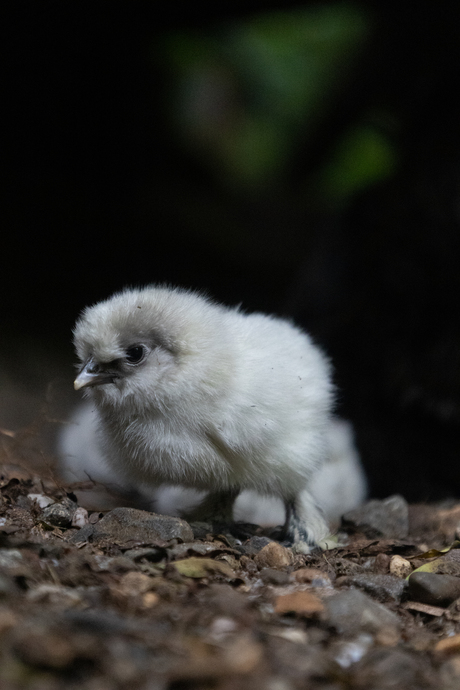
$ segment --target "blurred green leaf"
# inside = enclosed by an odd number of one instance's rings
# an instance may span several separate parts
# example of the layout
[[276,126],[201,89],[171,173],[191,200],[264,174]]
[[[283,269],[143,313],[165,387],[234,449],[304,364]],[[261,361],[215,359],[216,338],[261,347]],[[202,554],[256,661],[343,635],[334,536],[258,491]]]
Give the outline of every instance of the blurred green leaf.
[[329,91],[346,71],[346,64],[359,50],[367,33],[367,23],[362,12],[352,5],[339,4],[335,5],[260,15],[230,30],[223,43],[223,50],[231,62],[237,67],[247,86],[247,95],[250,102],[268,116],[280,120],[282,124],[296,123],[304,126],[313,109],[323,109]]
[[213,559],[207,558],[191,557],[186,559],[175,561],[173,564],[176,570],[182,575],[193,578],[202,578],[212,574],[218,574],[230,579],[236,579],[236,575],[227,563]]
[[343,202],[356,193],[378,182],[388,179],[395,172],[397,161],[397,153],[388,136],[371,126],[363,125],[352,130],[342,139],[332,157],[323,169],[319,181],[319,185],[322,196],[334,202]]
[[[163,49],[171,68],[173,116],[187,146],[194,148],[203,159],[218,165],[222,179],[242,187],[268,184],[283,174],[300,138],[304,142],[313,131],[320,117],[326,112],[336,93],[342,89],[369,31],[369,21],[363,10],[349,2],[254,15],[246,20],[203,32],[185,31],[173,33],[165,41]],[[361,181],[364,174],[358,173],[356,177]]]

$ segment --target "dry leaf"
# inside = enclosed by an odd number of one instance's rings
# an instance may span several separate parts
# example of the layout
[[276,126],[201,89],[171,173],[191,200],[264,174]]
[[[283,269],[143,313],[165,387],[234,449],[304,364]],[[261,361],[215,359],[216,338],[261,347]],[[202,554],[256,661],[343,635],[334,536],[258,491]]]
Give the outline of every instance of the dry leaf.
[[229,579],[236,579],[236,576],[233,570],[224,562],[206,558],[191,557],[187,559],[176,561],[173,564],[177,571],[182,575],[193,578],[202,578],[207,576],[212,573],[218,573]]

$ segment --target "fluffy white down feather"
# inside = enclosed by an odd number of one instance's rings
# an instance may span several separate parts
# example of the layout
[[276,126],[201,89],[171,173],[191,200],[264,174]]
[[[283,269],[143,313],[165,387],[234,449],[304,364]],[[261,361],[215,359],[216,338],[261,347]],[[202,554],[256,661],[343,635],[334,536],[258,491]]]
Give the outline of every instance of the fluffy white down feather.
[[[300,550],[306,550],[327,534],[327,527],[311,491],[325,482],[320,478],[332,464],[331,410],[333,395],[328,361],[307,335],[287,321],[260,314],[244,314],[237,309],[220,306],[193,292],[163,287],[126,290],[84,311],[75,327],[74,340],[81,367],[74,387],[83,388],[95,407],[81,413],[86,420],[82,427],[90,430],[86,444],[94,465],[100,465],[101,455],[120,480],[135,487],[166,485],[210,493],[200,507],[202,518],[206,512],[227,514],[239,492],[248,490],[264,496],[279,497],[286,507],[286,534]],[[69,456],[69,426],[64,454]],[[244,507],[244,495],[238,504]]]
[[[67,482],[78,482],[90,479],[110,487],[114,485],[127,492],[138,491],[146,505],[150,504],[151,510],[161,514],[181,515],[195,508],[205,493],[183,487],[163,485],[155,489],[149,487],[126,484],[126,478],[118,475],[109,467],[101,452],[97,437],[97,424],[96,411],[93,404],[84,401],[75,408],[67,424],[63,426],[57,441],[57,448],[60,461],[60,472]],[[311,493],[329,523],[336,524],[344,513],[361,504],[366,499],[367,481],[354,442],[352,425],[344,420],[332,417],[327,430],[328,451],[326,460],[314,475],[311,484]],[[235,520],[267,526],[283,524],[285,516],[283,502],[279,498],[264,496],[246,489],[236,498],[234,509]]]

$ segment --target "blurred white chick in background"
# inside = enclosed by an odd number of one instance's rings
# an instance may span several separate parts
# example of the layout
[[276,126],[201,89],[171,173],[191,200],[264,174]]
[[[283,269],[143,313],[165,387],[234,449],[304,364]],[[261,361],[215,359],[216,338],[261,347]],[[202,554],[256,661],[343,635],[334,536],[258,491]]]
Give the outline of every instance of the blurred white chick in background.
[[[74,388],[84,389],[92,404],[79,409],[80,425],[68,425],[60,444],[69,477],[73,459],[93,477],[103,457],[111,481],[135,487],[173,486],[207,493],[199,506],[192,511],[192,519],[230,519],[235,501],[241,491],[252,491],[267,497],[278,497],[284,505],[286,538],[305,553],[329,532],[317,500],[331,513],[340,511],[323,479],[334,462],[331,410],[333,395],[328,361],[307,335],[287,321],[259,314],[244,314],[237,309],[220,306],[194,292],[164,287],[148,287],[144,289],[128,289],[84,311],[75,327],[74,340],[81,367]],[[344,498],[348,490],[343,485],[335,492]],[[244,513],[244,495],[239,503]],[[347,432],[338,433],[343,442]],[[81,443],[82,431],[88,440]],[[354,482],[354,492],[361,481]]]

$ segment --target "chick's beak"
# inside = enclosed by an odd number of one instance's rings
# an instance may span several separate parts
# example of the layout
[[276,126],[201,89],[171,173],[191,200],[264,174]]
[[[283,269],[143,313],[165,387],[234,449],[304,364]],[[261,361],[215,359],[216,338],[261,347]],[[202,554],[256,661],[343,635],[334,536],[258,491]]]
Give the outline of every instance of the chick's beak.
[[92,358],[91,358],[83,365],[74,382],[74,389],[78,390],[85,387],[95,386],[110,383],[116,378],[113,372],[106,369]]

